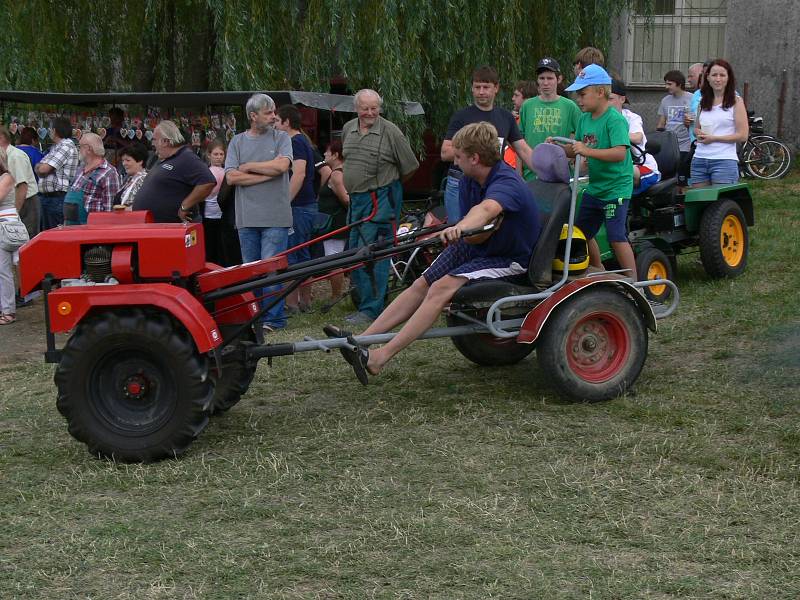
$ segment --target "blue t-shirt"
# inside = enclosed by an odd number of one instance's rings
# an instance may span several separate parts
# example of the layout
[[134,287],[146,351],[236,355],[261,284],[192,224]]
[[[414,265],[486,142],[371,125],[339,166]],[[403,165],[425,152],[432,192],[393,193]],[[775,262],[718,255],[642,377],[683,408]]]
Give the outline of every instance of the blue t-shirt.
[[29,145],[20,145],[16,147],[26,153],[29,157],[34,174],[37,182],[39,179],[38,174],[36,174],[36,165],[40,162],[44,155],[39,149]]
[[524,181],[514,170],[501,160],[493,166],[483,187],[471,177],[463,177],[459,188],[461,212],[466,215],[470,209],[486,199],[494,200],[502,206],[504,215],[501,225],[484,243],[470,246],[475,257],[506,257],[526,268],[540,232],[540,226],[537,207],[532,193]]
[[316,204],[316,196],[314,192],[315,160],[313,149],[307,138],[302,133],[298,133],[291,138],[293,156],[293,160],[306,160],[305,175],[302,186],[292,201],[292,206],[307,206]]

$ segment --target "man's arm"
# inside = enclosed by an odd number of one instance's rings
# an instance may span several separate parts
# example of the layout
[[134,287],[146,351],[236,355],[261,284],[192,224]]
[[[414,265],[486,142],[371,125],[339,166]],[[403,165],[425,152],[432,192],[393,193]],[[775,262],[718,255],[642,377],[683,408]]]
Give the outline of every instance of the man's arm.
[[237,169],[230,169],[225,173],[226,180],[229,185],[238,186],[249,186],[258,184],[269,180],[273,178],[263,175],[257,175],[243,172]]
[[36,165],[36,172],[41,176],[46,176],[54,172],[55,168],[49,164],[41,161]]
[[182,220],[184,220],[191,208],[208,197],[215,185],[215,183],[206,183],[195,186],[190,194],[185,197],[180,206],[178,212],[178,217]]
[[440,152],[441,160],[447,162],[454,162],[454,152],[452,144],[452,140],[448,139],[443,140]]
[[664,129],[666,126],[666,117],[662,115],[659,115],[656,126],[656,129]]
[[15,206],[18,213],[22,208],[25,202],[27,196],[28,186],[26,182],[22,181],[16,186],[15,193]]
[[257,175],[265,175],[269,177],[274,177],[279,176],[288,171],[291,165],[291,160],[285,156],[280,156],[269,161],[257,162],[250,162],[244,163],[239,166],[238,170],[242,172]]
[[303,159],[296,159],[293,164],[292,173],[289,183],[289,194],[290,200],[294,200],[294,199],[301,189],[305,179],[306,167],[307,161]]
[[[490,223],[503,213],[503,207],[497,201],[487,198],[478,204],[472,207],[467,214],[455,225],[444,230],[439,235],[440,239],[445,243],[450,243],[460,239],[464,231],[480,228]],[[490,236],[492,232],[488,232],[471,237],[467,241],[472,244],[478,244],[483,242]]]
[[523,160],[525,164],[531,171],[535,172],[532,163],[532,150],[528,144],[523,138],[514,142],[512,142],[512,146],[516,152],[519,157]]

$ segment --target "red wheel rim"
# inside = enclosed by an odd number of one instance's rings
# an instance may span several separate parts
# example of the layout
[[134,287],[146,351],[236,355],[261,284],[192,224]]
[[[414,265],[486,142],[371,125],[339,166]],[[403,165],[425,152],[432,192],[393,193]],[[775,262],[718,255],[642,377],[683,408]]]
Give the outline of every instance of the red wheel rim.
[[569,367],[575,375],[590,383],[602,383],[614,377],[626,362],[630,352],[630,336],[624,324],[615,314],[604,312],[595,312],[583,317],[571,330],[566,341],[566,354]]

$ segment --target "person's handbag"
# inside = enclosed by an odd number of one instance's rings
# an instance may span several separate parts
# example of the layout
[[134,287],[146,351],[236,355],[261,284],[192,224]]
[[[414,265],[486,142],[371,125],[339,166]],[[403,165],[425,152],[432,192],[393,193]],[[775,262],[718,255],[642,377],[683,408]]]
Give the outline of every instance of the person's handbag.
[[26,226],[22,221],[14,220],[0,220],[0,248],[8,252],[14,252],[30,240]]

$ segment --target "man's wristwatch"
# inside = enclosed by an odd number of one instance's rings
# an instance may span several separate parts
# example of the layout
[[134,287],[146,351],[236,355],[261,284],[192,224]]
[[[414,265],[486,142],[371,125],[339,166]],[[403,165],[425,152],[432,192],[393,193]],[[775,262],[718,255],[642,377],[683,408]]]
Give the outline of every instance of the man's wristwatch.
[[180,207],[180,211],[183,212],[189,212],[189,209],[185,208],[183,204],[181,204]]

